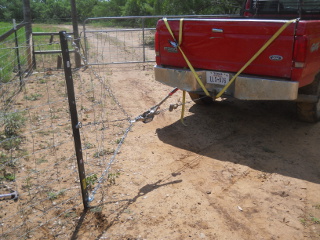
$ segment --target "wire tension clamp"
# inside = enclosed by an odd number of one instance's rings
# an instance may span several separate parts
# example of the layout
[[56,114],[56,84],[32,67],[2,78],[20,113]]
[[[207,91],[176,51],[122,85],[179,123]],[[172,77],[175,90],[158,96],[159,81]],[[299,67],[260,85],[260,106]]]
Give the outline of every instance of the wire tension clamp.
[[160,111],[158,111],[161,105],[170,97],[176,92],[180,89],[177,88],[174,88],[161,102],[156,105],[152,107],[151,108],[140,115],[130,122],[135,122],[142,121],[144,123],[148,123],[152,121],[155,116],[156,115],[160,114]]

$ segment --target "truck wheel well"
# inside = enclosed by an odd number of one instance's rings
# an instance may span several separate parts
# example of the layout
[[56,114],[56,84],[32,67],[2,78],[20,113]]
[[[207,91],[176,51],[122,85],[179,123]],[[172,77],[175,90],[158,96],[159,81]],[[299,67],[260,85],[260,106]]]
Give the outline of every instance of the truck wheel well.
[[318,122],[320,119],[320,73],[318,73],[315,77],[314,81],[310,84],[299,89],[299,93],[303,94],[312,95],[317,95],[318,97],[318,101],[314,103],[301,102],[297,102],[297,114],[299,119],[305,122]]
[[189,95],[192,100],[197,104],[202,105],[208,105],[212,103],[213,103],[213,98],[207,96],[189,92]]
[[315,95],[319,95],[320,91],[320,83],[319,85],[320,79],[320,71],[319,73],[315,75],[314,81],[310,84],[300,88],[299,91],[299,93],[304,94]]

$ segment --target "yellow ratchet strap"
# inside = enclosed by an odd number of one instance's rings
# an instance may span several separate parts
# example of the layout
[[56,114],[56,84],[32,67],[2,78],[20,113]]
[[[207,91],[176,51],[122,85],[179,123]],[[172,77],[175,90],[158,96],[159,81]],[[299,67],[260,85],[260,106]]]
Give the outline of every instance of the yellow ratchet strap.
[[216,96],[216,98],[222,97],[221,96],[235,80],[255,59],[274,41],[290,24],[295,22],[299,19],[292,19],[284,24],[271,38],[267,41],[253,57],[239,70],[229,82]]
[[[208,91],[205,87],[204,85],[197,74],[192,65],[184,53],[180,46],[182,43],[182,38],[183,22],[183,18],[181,18],[180,21],[179,38],[178,46],[177,46],[186,62],[190,70],[191,70],[195,77],[198,83],[207,96],[211,97]],[[175,42],[177,42],[172,31],[168,22],[167,18],[163,18],[165,24],[170,34]]]
[[186,95],[186,91],[183,91],[182,106],[181,115],[180,119],[181,123],[185,126],[187,126],[184,122],[184,115],[185,109]]
[[179,43],[178,41],[179,47],[182,43],[182,39],[183,27],[183,20],[185,19],[181,18],[180,20],[179,29]]

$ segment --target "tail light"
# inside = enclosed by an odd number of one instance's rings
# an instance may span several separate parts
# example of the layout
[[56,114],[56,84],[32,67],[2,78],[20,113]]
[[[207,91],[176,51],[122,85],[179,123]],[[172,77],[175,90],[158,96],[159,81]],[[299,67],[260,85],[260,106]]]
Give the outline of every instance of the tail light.
[[245,7],[243,15],[246,17],[248,17],[252,16],[252,13],[250,12],[251,4],[252,0],[247,0],[245,4]]
[[307,52],[308,40],[306,36],[297,36],[295,40],[294,51],[293,59],[294,61],[294,67],[299,68],[303,68],[305,65],[306,56]]
[[154,44],[155,50],[156,62],[158,66],[160,63],[160,55],[159,40],[159,35],[158,31],[156,31],[155,36]]

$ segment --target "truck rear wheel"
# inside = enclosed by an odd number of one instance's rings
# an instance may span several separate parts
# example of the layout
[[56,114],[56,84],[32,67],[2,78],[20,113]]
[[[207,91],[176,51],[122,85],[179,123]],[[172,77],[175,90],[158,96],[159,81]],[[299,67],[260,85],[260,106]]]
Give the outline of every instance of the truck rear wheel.
[[208,105],[212,103],[213,103],[213,98],[211,97],[205,96],[207,95],[202,95],[194,93],[190,93],[189,91],[189,95],[192,100],[197,104],[202,105]]
[[306,86],[301,88],[299,91],[300,93],[305,94],[315,95],[319,96],[317,102],[313,103],[299,102],[297,104],[297,113],[298,117],[301,121],[308,122],[318,122],[320,119],[320,75],[318,74],[316,78],[312,84]]
[[317,103],[297,103],[297,110],[298,118],[303,121],[306,122],[318,122],[320,119],[320,102],[319,99]]

